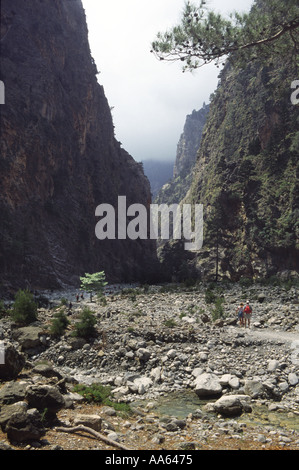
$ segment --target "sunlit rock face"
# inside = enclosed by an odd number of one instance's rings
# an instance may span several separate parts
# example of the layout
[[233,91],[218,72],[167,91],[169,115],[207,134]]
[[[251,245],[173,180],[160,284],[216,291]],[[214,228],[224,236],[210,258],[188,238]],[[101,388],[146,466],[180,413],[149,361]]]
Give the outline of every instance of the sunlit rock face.
[[0,255],[2,287],[48,288],[77,282],[79,276],[87,272],[105,270],[108,279],[115,281],[148,280],[153,273],[155,258],[155,245],[149,240],[98,240],[95,235],[96,218],[95,209],[99,204],[106,203],[116,207],[119,194],[127,197],[127,204],[139,203],[149,207],[150,201],[150,188],[141,166],[124,150],[116,139],[109,105],[102,86],[97,83],[97,70],[90,52],[85,14],[81,0],[13,0],[2,0],[1,5],[1,64],[0,79],[5,85],[5,104],[0,106],[1,117],[0,204]]

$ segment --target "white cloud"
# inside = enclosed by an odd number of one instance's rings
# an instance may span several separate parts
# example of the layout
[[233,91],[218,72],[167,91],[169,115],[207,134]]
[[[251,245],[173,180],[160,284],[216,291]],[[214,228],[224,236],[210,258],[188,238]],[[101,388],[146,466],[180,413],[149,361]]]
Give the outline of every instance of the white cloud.
[[[179,22],[184,4],[184,0],[111,0],[107,1],[91,0],[82,0],[86,13],[91,51],[100,72],[98,80],[104,87],[106,96],[110,105],[113,109],[113,117],[117,139],[121,141],[125,149],[138,161],[151,158],[175,160],[177,144],[184,125],[186,115],[201,107],[204,101],[208,103],[210,95],[217,87],[219,70],[213,65],[205,66],[194,74],[183,74],[180,64],[161,63],[150,53],[151,45],[158,31],[164,31]],[[207,5],[223,13],[228,13],[234,10],[248,10],[253,0],[228,0],[224,2],[220,0],[211,0]]]

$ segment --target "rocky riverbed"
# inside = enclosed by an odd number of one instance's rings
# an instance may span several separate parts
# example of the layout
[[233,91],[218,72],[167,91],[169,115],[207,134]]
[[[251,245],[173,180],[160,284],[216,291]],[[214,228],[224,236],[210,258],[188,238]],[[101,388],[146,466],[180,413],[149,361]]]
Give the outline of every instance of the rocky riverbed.
[[[298,292],[296,287],[250,285],[246,287],[234,284],[230,285],[183,287],[178,285],[134,287],[108,286],[104,300],[91,300],[87,294],[77,303],[75,291],[38,293],[44,303],[38,314],[38,321],[26,328],[19,328],[5,317],[0,320],[0,340],[5,347],[7,361],[11,354],[10,376],[2,373],[0,388],[0,420],[3,445],[45,449],[54,448],[72,449],[111,448],[86,436],[67,435],[54,431],[57,424],[47,425],[43,432],[30,435],[28,439],[18,439],[17,433],[9,430],[10,416],[18,414],[11,406],[18,406],[29,428],[42,412],[39,405],[45,395],[54,395],[49,400],[60,426],[69,427],[83,414],[92,427],[92,416],[97,415],[102,433],[114,441],[135,449],[257,449],[262,448],[299,449],[299,321]],[[72,390],[75,382],[85,384],[100,383],[111,387],[113,400],[130,404],[134,414],[123,417],[110,408],[87,404]],[[74,338],[71,334],[83,306],[88,306],[97,317],[97,335],[91,339]],[[71,322],[65,334],[57,339],[50,336],[48,328],[56,308],[63,308]],[[236,314],[238,303],[250,301],[253,311],[250,328],[238,325]],[[43,407],[49,409],[50,405],[45,401]],[[221,299],[221,311],[216,299]]]

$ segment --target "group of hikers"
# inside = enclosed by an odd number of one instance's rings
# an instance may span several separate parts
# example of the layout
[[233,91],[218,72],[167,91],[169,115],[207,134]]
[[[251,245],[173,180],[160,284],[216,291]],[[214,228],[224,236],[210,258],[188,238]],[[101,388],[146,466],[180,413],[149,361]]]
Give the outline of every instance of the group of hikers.
[[240,326],[245,326],[246,329],[246,322],[248,323],[248,327],[250,327],[250,322],[252,313],[252,309],[249,303],[249,301],[247,301],[245,307],[243,303],[240,303],[239,307],[237,308],[238,318]]

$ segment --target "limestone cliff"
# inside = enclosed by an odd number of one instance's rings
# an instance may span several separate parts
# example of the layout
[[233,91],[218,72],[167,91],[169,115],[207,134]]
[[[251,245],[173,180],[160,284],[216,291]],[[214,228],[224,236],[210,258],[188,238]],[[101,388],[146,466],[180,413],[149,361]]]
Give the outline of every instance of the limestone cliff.
[[150,200],[150,187],[142,169],[115,139],[110,109],[102,87],[97,82],[97,71],[90,52],[85,14],[81,0],[1,0],[1,79],[5,84],[5,105],[1,105],[1,141],[0,246],[1,283],[8,286],[51,287],[78,282],[78,277],[86,272],[105,271],[109,280],[122,281],[149,278],[155,259],[155,247],[150,241],[110,240],[99,241],[95,236],[95,208],[103,202],[117,207],[117,195],[127,196],[127,204],[138,203],[149,206]]
[[173,174],[173,178],[166,184],[165,184],[156,197],[156,202],[161,203],[178,203],[183,199],[190,187],[192,180],[193,171],[203,131],[207,118],[209,110],[209,105],[205,105],[198,111],[194,110],[191,114],[186,117],[184,128],[177,145],[177,150]]
[[184,177],[187,173],[190,173],[192,168],[195,164],[197,152],[199,148],[203,130],[205,125],[209,109],[209,105],[204,104],[202,108],[198,111],[194,110],[191,114],[187,116],[183,132],[178,143],[177,152],[174,170],[174,179],[178,176]]
[[[299,131],[299,106],[290,99],[293,91],[292,83],[298,79],[298,55],[294,45],[294,38],[289,44],[289,38],[283,37],[279,47],[270,44],[266,55],[256,55],[255,60],[234,62],[228,59],[219,77],[219,84],[211,99],[209,112],[198,150],[191,183],[187,194],[180,191],[179,181],[164,187],[161,202],[180,202],[204,205],[204,246],[199,252],[187,255],[182,249],[182,243],[165,244],[160,257],[163,263],[163,272],[175,273],[177,278],[184,279],[188,278],[209,280],[251,278],[264,278],[278,275],[283,277],[298,276],[299,260],[298,218],[299,212]],[[189,138],[191,147],[199,131],[190,128]],[[259,8],[263,8],[265,1],[259,1]],[[283,57],[276,50],[284,50]]]
[[204,249],[198,254],[197,261],[202,273],[234,279],[242,277],[265,277],[288,271],[298,271],[299,266],[298,223],[299,203],[298,178],[299,132],[298,134],[299,108],[291,102],[291,84],[297,75],[297,70],[291,54],[281,62],[280,57],[250,63],[242,69],[236,68],[227,63],[221,75],[221,80],[212,100],[208,119],[203,135],[190,191],[186,202],[203,203],[205,224],[204,237]]

